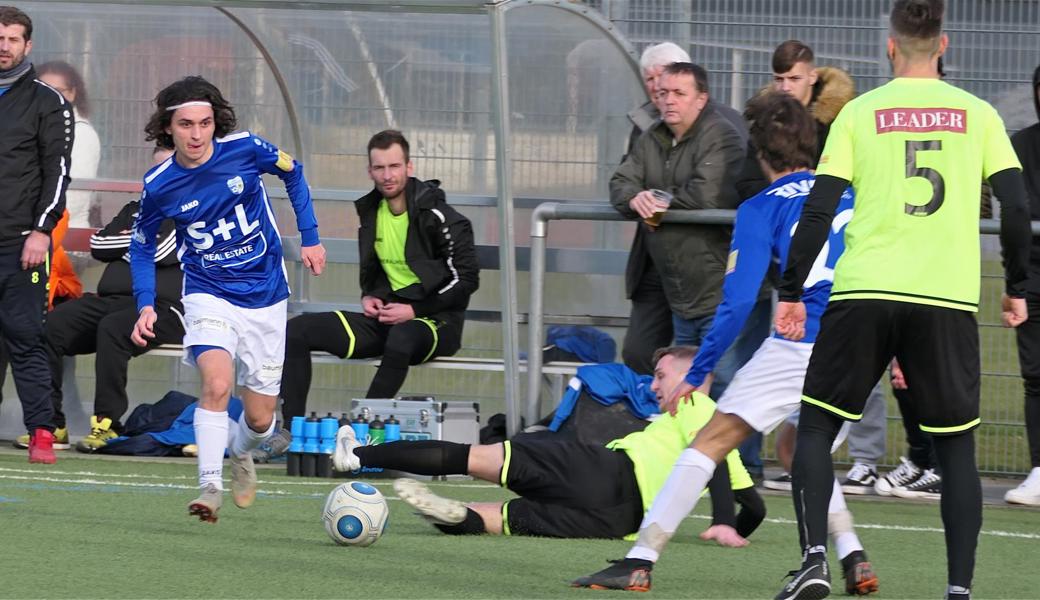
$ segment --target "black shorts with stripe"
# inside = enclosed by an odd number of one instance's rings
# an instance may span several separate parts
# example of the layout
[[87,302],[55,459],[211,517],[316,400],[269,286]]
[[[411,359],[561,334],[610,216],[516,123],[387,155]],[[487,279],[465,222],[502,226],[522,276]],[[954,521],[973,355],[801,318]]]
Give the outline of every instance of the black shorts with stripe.
[[974,428],[979,424],[980,362],[978,329],[973,312],[898,301],[857,299],[830,302],[822,316],[820,332],[815,343],[805,379],[802,402],[817,406],[848,420],[858,421],[870,391],[895,356],[898,360],[912,394],[912,400],[918,413],[922,430],[937,435],[954,434]]
[[503,528],[505,534],[571,538],[621,538],[638,530],[643,514],[642,500],[631,460],[626,453],[558,437],[554,435],[519,436],[504,443],[505,453],[501,484],[522,497],[503,503]]

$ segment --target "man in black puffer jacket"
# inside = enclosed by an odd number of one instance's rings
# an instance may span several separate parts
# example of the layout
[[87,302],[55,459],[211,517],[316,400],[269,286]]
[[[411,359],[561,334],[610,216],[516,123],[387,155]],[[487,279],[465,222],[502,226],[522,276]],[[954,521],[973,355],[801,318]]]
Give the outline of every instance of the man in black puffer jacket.
[[404,382],[409,367],[437,356],[453,355],[460,347],[465,312],[471,295],[479,286],[479,270],[470,221],[447,204],[438,180],[421,181],[413,177],[408,142],[399,131],[389,130],[376,134],[368,143],[369,172],[376,189],[355,202],[360,222],[358,239],[362,314],[344,311],[304,314],[288,321],[285,364],[282,377],[283,417],[287,423],[304,412],[311,376],[310,351],[323,350],[344,358],[383,357],[367,392],[367,398],[393,398]]

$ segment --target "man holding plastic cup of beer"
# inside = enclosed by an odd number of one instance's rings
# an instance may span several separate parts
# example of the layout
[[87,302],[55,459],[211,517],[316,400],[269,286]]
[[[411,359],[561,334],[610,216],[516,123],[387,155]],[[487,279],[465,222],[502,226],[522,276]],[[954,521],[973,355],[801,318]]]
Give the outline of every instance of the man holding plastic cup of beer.
[[[623,215],[644,220],[636,226],[643,228],[649,257],[657,271],[672,314],[676,343],[698,345],[710,326],[716,306],[720,302],[732,228],[709,225],[674,223],[662,220],[668,210],[735,209],[740,202],[734,184],[739,174],[745,149],[735,128],[709,101],[707,74],[703,68],[691,63],[673,63],[665,68],[658,81],[654,101],[662,117],[637,140],[610,181],[611,204]],[[630,258],[628,270],[637,267]]]

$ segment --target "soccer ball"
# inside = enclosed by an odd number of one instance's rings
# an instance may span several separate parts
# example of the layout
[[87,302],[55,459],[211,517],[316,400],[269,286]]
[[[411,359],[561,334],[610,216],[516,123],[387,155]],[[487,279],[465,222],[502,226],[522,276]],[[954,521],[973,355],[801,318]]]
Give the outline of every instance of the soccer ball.
[[377,489],[370,484],[358,481],[351,481],[338,486],[328,495],[323,512],[323,519],[326,531],[332,540],[340,545],[369,546],[379,539],[385,529],[389,514],[388,506],[385,498]]

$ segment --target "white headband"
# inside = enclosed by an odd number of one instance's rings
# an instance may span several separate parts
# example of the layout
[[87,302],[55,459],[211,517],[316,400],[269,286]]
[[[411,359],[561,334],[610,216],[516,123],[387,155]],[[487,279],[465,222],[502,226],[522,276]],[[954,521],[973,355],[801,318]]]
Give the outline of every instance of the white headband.
[[183,103],[172,106],[166,108],[166,111],[174,111],[180,108],[194,106],[199,106],[212,107],[211,103],[207,101],[189,101]]

